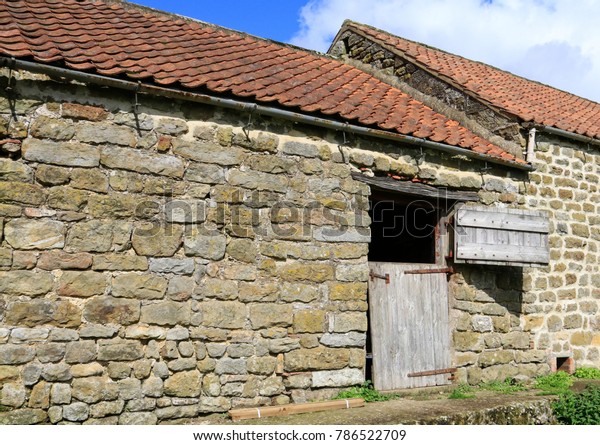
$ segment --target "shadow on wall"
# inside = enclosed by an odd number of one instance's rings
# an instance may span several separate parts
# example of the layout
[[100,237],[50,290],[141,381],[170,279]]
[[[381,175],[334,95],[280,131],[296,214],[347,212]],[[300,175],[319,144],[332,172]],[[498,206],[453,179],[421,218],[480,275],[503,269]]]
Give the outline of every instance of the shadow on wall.
[[479,332],[495,332],[506,333],[520,326],[520,316],[524,313],[523,300],[523,267],[465,265],[454,265],[456,272],[450,279],[449,286],[452,308],[470,315],[470,326],[463,326],[463,329]]

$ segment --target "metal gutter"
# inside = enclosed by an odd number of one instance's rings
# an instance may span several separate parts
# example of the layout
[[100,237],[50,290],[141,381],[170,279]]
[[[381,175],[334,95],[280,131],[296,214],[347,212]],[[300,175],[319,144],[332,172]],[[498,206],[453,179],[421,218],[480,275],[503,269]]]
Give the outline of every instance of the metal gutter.
[[6,67],[28,71],[55,77],[62,77],[82,82],[112,87],[133,92],[149,94],[212,105],[236,110],[252,112],[267,116],[275,117],[334,130],[352,133],[359,135],[373,137],[441,151],[456,155],[526,171],[532,171],[536,168],[530,164],[523,164],[457,147],[424,139],[381,130],[358,126],[322,118],[241,101],[216,97],[204,94],[176,90],[137,82],[111,78],[95,74],[81,72],[59,67],[4,57],[0,57],[0,67]]
[[582,142],[595,145],[600,145],[600,140],[598,139],[592,138],[575,133],[568,131],[559,129],[554,127],[546,126],[540,127],[535,127],[540,131],[546,132],[552,134],[563,137],[576,140]]

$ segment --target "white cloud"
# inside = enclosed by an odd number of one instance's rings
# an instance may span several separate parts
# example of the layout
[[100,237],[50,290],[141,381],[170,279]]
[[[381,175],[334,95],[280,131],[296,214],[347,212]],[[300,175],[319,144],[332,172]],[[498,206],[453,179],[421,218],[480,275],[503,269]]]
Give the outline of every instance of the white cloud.
[[301,27],[290,43],[325,52],[345,18],[377,27],[402,37],[413,40],[491,65],[587,98],[600,102],[600,11],[600,0],[394,0],[311,0],[301,11]]

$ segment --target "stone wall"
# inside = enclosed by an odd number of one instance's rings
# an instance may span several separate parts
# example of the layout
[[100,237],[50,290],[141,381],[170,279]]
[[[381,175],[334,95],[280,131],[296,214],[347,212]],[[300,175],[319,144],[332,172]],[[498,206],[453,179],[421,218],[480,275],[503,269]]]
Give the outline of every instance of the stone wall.
[[0,98],[0,138],[3,150],[0,171],[0,404],[13,410],[0,416],[10,422],[156,423],[248,406],[267,405],[326,398],[364,380],[368,230],[368,188],[350,178],[350,168],[335,145],[271,121],[258,121],[247,137],[242,128],[249,116],[208,107],[140,97],[145,104],[137,116],[129,112],[132,98],[102,90],[55,83],[22,74],[16,83],[17,101]]
[[553,352],[572,351],[579,363],[590,364],[598,354],[598,192],[593,176],[598,174],[598,154],[540,143],[539,171],[531,175],[501,167],[486,169],[482,163],[461,157],[370,139],[363,139],[267,118],[249,115],[207,106],[141,96],[140,114],[130,113],[134,99],[119,91],[54,82],[20,72],[15,85],[16,99],[0,98],[0,404],[12,410],[0,415],[0,423],[157,423],[244,407],[323,399],[364,380],[369,236],[368,187],[350,177],[352,171],[416,180],[438,186],[477,191],[482,205],[552,210],[552,264],[547,268],[531,269],[459,265],[449,282],[453,335],[453,356],[459,379],[474,383],[518,375],[531,376],[548,371],[548,359]]
[[[536,148],[535,171],[521,181],[512,183],[486,175],[480,195],[482,204],[505,206],[546,211],[550,219],[550,266],[545,268],[527,268],[461,267],[458,274],[450,278],[450,295],[453,302],[455,362],[460,368],[459,377],[472,383],[518,375],[531,376],[554,368],[557,357],[573,357],[577,366],[598,366],[600,358],[600,320],[598,310],[600,295],[600,228],[600,194],[598,188],[600,173],[600,151],[597,146],[554,137],[538,132]],[[527,132],[517,121],[482,104],[447,82],[438,78],[359,34],[347,31],[338,38],[334,52],[369,65],[432,98],[464,114],[462,118],[473,119],[487,131],[525,147]]]

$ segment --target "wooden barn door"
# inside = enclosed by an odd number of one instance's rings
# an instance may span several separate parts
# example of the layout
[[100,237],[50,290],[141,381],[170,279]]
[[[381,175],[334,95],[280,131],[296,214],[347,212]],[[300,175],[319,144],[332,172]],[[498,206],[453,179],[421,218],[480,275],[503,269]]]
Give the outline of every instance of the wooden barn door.
[[369,301],[373,383],[376,389],[385,390],[442,385],[449,383],[449,373],[418,376],[412,374],[426,374],[450,368],[451,363],[447,276],[444,269],[434,264],[407,264],[384,262],[370,262],[371,278],[369,282]]

